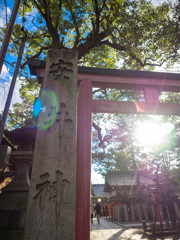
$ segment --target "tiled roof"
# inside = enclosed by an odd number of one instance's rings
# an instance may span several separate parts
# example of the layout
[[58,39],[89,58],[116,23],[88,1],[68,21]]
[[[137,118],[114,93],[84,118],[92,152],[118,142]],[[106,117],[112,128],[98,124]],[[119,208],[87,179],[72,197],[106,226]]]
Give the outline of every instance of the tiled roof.
[[155,183],[151,177],[146,175],[142,172],[130,171],[115,171],[106,175],[105,180],[105,191],[111,191],[109,190],[113,187],[119,187],[132,186],[136,186],[137,184],[141,185],[145,185],[150,186],[155,185]]
[[109,193],[105,192],[104,191],[104,184],[92,184],[92,195],[95,197],[108,197],[109,195]]
[[134,171],[125,172],[121,172],[117,171],[118,172],[113,172],[106,175],[105,179],[106,183],[107,183],[111,186],[129,186],[136,185],[136,172]]

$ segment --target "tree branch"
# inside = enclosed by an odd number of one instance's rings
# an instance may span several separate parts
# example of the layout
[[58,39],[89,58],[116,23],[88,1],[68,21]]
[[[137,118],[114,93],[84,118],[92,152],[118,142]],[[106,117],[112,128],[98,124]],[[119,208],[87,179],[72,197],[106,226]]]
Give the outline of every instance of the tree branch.
[[[41,48],[38,53],[34,54],[36,55],[31,56],[31,58],[35,58],[39,57],[41,53],[45,50],[47,50],[51,48],[52,46],[53,45],[49,45],[45,47],[41,47]],[[21,69],[24,68],[24,67],[27,63],[27,61],[26,61],[21,65]]]
[[98,4],[98,0],[94,0],[95,2],[95,7],[96,21],[95,34],[98,34],[99,32],[99,24],[100,10]]
[[104,141],[102,140],[101,129],[100,127],[93,122],[92,126],[94,127],[98,134],[98,138],[100,142],[99,145],[101,147],[104,149]]
[[102,45],[101,42],[103,39],[107,37],[107,33],[105,31],[103,32],[102,32],[96,35],[94,35],[91,33],[87,36],[86,41],[84,44],[80,44],[78,47],[79,51],[78,59],[79,57],[79,59],[88,53],[95,47]]
[[[59,23],[60,19],[60,15],[59,13],[56,21],[55,27],[57,30]],[[58,7],[60,13],[61,11],[62,5],[62,1],[60,0],[58,2]]]
[[40,6],[37,4],[36,0],[32,0],[34,4],[35,4],[37,8],[40,12],[46,23],[48,30],[51,35],[52,39],[52,48],[58,48],[62,47],[60,42],[59,37],[57,30],[58,29],[54,27],[52,21],[50,10],[49,6],[46,0],[43,0],[44,5],[45,9],[45,13],[41,10]]
[[44,29],[38,26],[34,23],[35,17],[33,15],[29,14],[26,15],[29,16],[33,18],[31,22],[32,22],[32,23],[36,28],[41,30],[44,31]]
[[42,16],[44,17],[45,14],[44,13],[42,10],[41,6],[39,6],[37,2],[35,1],[37,0],[32,0],[32,1]]
[[78,26],[76,19],[77,19],[74,12],[73,11],[71,7],[70,10],[70,11],[72,18],[75,28],[76,32],[76,37],[73,48],[76,48],[78,46],[80,37],[80,34]]
[[93,94],[96,94],[94,93],[99,92],[103,89],[100,88],[98,89],[93,91]]
[[106,5],[106,0],[103,0],[103,2],[102,6],[100,10],[102,13],[102,11]]
[[107,45],[117,50],[122,51],[126,51],[127,50],[125,46],[121,46],[117,44],[109,42],[108,40],[104,40],[106,41],[102,41],[100,45]]

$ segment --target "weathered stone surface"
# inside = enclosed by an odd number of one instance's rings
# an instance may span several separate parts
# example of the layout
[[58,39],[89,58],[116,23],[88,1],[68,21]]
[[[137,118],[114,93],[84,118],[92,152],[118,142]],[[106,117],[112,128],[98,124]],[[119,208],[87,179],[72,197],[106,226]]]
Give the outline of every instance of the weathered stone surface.
[[7,186],[2,189],[2,194],[0,194],[0,223],[1,221],[0,227],[0,239],[9,239],[8,238],[1,238],[1,234],[4,234],[8,229],[9,233],[9,235],[12,230],[22,230],[25,226],[26,211],[27,207],[29,187],[29,174],[33,155],[33,151],[14,151],[11,155],[11,159],[13,159],[13,166],[14,164],[16,170],[13,179]]
[[[30,179],[30,172],[32,161],[33,155],[33,151],[13,151],[11,155],[12,160],[13,158],[13,163],[15,167],[16,171],[15,170],[15,175],[13,179],[7,186],[2,189],[3,195],[5,194],[3,193],[8,193],[12,192],[16,193],[23,192],[27,192],[29,191]],[[1,200],[1,195],[0,198]],[[12,199],[11,201],[13,202]]]
[[9,160],[11,152],[11,148],[9,146],[5,145],[0,145],[0,168],[3,168],[9,164]]
[[29,196],[26,226],[24,240],[59,240],[73,240],[75,235],[75,189],[76,147],[76,108],[77,86],[77,52],[73,50],[49,50],[46,65],[44,86],[41,94],[42,106],[45,106],[44,110],[39,114],[37,135],[36,140],[34,156],[30,191]]

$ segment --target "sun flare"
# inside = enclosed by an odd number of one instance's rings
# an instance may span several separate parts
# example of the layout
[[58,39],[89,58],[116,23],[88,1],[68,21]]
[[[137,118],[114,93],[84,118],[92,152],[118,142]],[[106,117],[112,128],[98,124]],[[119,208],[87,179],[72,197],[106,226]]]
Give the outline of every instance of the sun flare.
[[135,137],[139,143],[145,146],[153,147],[157,147],[163,144],[166,140],[171,131],[173,130],[174,126],[170,123],[165,123],[149,121],[147,122],[139,123],[136,128],[135,133]]

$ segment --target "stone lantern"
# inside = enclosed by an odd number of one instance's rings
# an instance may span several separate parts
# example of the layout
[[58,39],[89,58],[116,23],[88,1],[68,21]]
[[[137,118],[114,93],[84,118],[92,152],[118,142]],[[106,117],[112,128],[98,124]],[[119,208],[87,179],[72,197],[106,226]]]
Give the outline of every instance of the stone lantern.
[[0,234],[3,233],[4,239],[11,239],[11,234],[14,234],[14,231],[18,231],[19,235],[18,239],[22,239],[23,231],[25,224],[28,196],[29,191],[31,170],[33,155],[36,133],[36,128],[32,126],[32,121],[28,120],[25,126],[21,128],[10,131],[5,131],[4,133],[8,140],[15,146],[10,155],[10,158],[8,162],[6,157],[6,169],[3,174],[4,174],[4,179],[8,171],[11,176],[12,180],[8,185],[1,189],[2,193],[0,195]]

